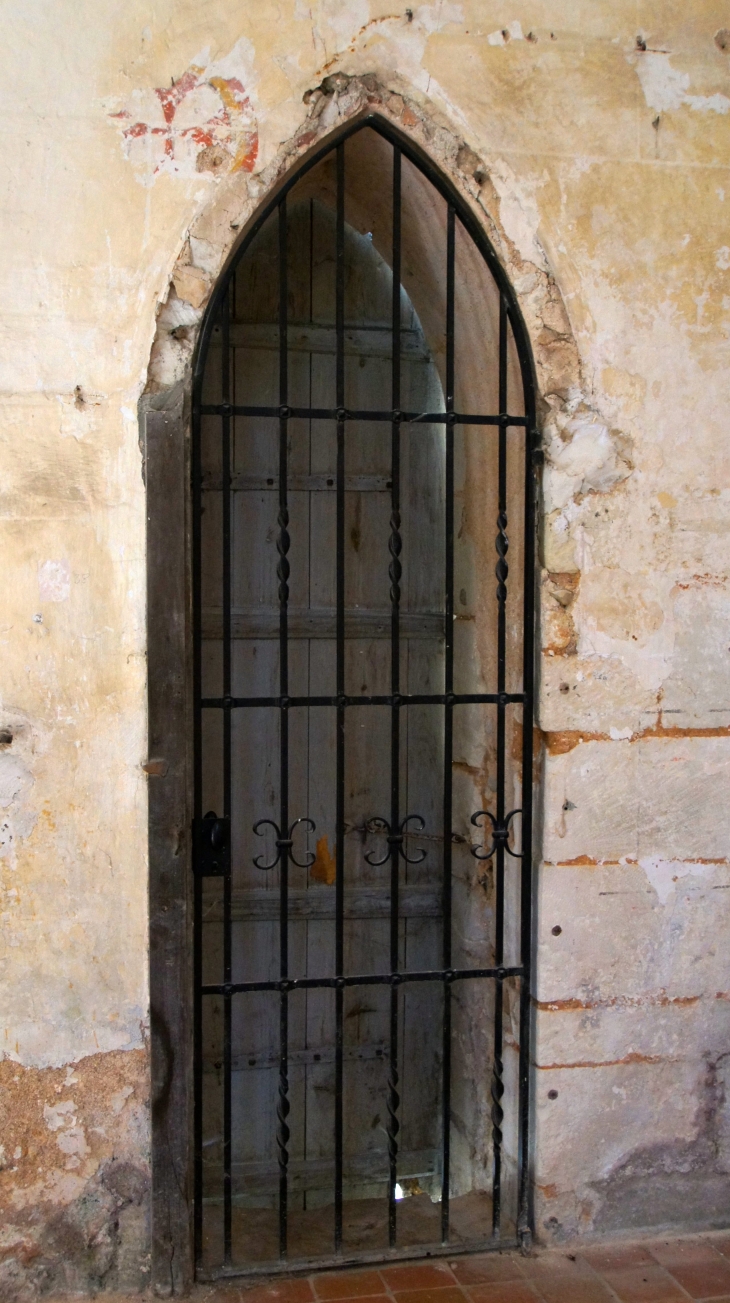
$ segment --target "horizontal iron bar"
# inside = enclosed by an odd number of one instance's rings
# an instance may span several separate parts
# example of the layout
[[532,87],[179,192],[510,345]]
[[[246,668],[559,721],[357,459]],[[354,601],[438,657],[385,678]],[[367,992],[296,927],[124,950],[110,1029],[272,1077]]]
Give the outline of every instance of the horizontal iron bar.
[[504,979],[523,976],[523,966],[505,967],[495,968],[452,969],[356,975],[352,976],[289,978],[268,981],[252,982],[205,984],[199,989],[203,996],[227,995],[264,991],[291,991],[309,989],[339,989],[375,985],[399,985],[409,982],[450,982],[473,979]]
[[341,421],[398,421],[404,424],[452,424],[481,425],[500,427],[524,427],[528,425],[527,417],[507,414],[473,414],[441,411],[433,412],[413,412],[397,410],[366,410],[339,408],[290,407],[248,405],[224,404],[201,404],[194,415],[207,416],[237,416],[281,419],[282,415],[288,418]]
[[257,1277],[284,1274],[309,1274],[316,1270],[399,1261],[520,1249],[520,1240],[508,1237],[496,1239],[486,1239],[408,1246],[402,1248],[345,1252],[334,1255],[297,1259],[273,1260],[262,1263],[215,1269],[207,1271],[199,1265],[196,1271],[196,1280],[204,1282],[241,1277]]
[[464,694],[449,693],[445,694],[415,694],[364,696],[335,695],[323,696],[215,697],[202,697],[200,707],[209,709],[266,707],[293,708],[351,706],[384,706],[437,705],[492,704],[496,705],[523,704],[527,699],[524,693],[480,693]]

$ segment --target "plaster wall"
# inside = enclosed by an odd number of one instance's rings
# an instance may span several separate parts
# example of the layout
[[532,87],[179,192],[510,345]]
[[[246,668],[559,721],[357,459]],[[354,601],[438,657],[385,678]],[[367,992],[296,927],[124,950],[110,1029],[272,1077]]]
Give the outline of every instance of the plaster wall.
[[124,4],[99,0],[62,9],[39,1],[5,6],[2,51],[2,345],[0,349],[1,544],[3,560],[0,810],[2,1072],[8,1074],[0,1183],[5,1297],[59,1285],[141,1286],[147,1277],[146,1189],[149,1169],[146,786],[145,646],[145,501],[138,436],[138,399],[182,382],[214,278],[244,224],[283,168],[345,117],[374,104],[427,147],[474,205],[511,274],[534,343],[547,461],[542,484],[540,729],[543,735],[536,1010],[535,1222],[540,1236],[610,1233],[626,1227],[722,1223],[730,1203],[730,1147],[724,1083],[730,1049],[730,984],[725,937],[728,837],[729,456],[725,434],[730,316],[730,36],[718,1],[444,0],[396,11],[373,0]]

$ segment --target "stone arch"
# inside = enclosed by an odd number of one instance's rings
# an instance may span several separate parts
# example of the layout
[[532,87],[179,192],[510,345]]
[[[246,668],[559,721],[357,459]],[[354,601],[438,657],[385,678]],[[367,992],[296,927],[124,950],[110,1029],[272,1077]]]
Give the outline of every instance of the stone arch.
[[501,164],[492,168],[448,125],[434,107],[390,90],[372,74],[351,77],[341,72],[327,77],[304,97],[308,112],[305,120],[263,171],[254,175],[241,171],[220,179],[212,198],[192,221],[172,272],[166,297],[159,311],[145,393],[151,395],[169,390],[184,380],[194,352],[203,316],[216,283],[263,206],[274,196],[289,174],[355,121],[374,114],[389,122],[446,176],[492,245],[515,296],[527,329],[535,364],[537,391],[545,404],[542,414],[584,390],[578,350],[563,298],[548,265],[547,258],[528,219],[505,222],[504,216],[519,206],[518,189]]
[[374,73],[352,75],[337,70],[303,95],[306,117],[265,168],[256,174],[243,170],[219,177],[213,196],[190,223],[158,313],[142,408],[163,406],[187,385],[201,323],[215,284],[263,205],[273,196],[289,174],[339,130],[371,113],[383,118],[426,155],[446,177],[492,246],[514,295],[528,335],[534,368],[538,425],[546,455],[539,514],[540,563],[544,571],[543,588],[549,597],[546,641],[563,651],[576,648],[576,636],[571,610],[578,593],[579,567],[574,539],[563,508],[588,493],[607,493],[632,474],[631,438],[609,426],[593,396],[565,300],[537,232],[537,211],[504,160],[479,156],[438,107],[398,77],[389,84]]

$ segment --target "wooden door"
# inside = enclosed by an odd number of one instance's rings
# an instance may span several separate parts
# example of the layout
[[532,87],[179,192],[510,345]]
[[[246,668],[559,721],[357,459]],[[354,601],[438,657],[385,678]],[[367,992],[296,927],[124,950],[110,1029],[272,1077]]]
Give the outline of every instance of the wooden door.
[[[232,690],[235,696],[273,696],[278,692],[280,661],[277,563],[279,460],[278,422],[270,418],[238,417],[232,432],[231,579]],[[291,418],[288,423],[289,585],[288,628],[289,685],[292,698],[327,696],[335,691],[335,620],[336,442],[334,421]],[[267,706],[234,715],[232,730],[233,981],[272,980],[279,966],[280,870],[257,867],[273,860],[280,803],[281,711]],[[348,694],[371,696],[389,693],[391,680],[390,518],[391,423],[348,422],[345,458],[345,681]],[[290,818],[312,820],[296,830],[288,874],[289,972],[294,978],[334,971],[336,843],[336,708],[300,706],[288,711]],[[344,966],[348,973],[383,973],[390,963],[390,863],[381,826],[390,809],[390,707],[369,705],[347,711],[345,730]],[[404,427],[402,442],[400,677],[406,694],[443,690],[443,597],[444,433],[436,424]],[[441,950],[442,712],[426,706],[409,710],[401,735],[402,814],[420,816],[407,825],[408,862],[401,858],[399,902],[399,964],[405,969],[436,969]],[[288,1025],[288,1166],[290,1214],[332,1204],[333,1195],[335,992],[307,990],[291,994]],[[233,1014],[232,1163],[234,1207],[241,1212],[275,1209],[279,1187],[278,1119],[280,1030],[277,998],[266,991],[238,1003]],[[312,198],[288,213],[288,382],[291,407],[331,408],[335,379],[335,214]],[[344,1200],[382,1200],[388,1173],[387,1133],[389,990],[372,985],[346,991],[344,999]],[[401,1098],[398,1173],[401,1190],[435,1196],[440,1186],[440,991],[424,984],[406,989],[400,997]],[[392,274],[367,238],[347,228],[345,379],[348,410],[381,409],[390,402]],[[233,350],[233,400],[266,407],[277,402],[279,378],[278,227],[271,223],[236,276],[227,346]],[[223,661],[221,475],[217,438],[204,455],[203,601],[204,694],[219,694]],[[409,411],[441,411],[444,403],[439,378],[413,307],[401,292],[402,402]],[[221,1164],[223,1036],[222,1002],[209,1001],[205,1034],[205,1156],[214,1192]],[[223,899],[215,879],[204,893],[204,962],[211,981],[220,979]],[[223,807],[221,719],[209,720],[203,760],[204,808]],[[218,326],[210,346],[208,401],[219,397],[223,327]],[[262,1231],[267,1219],[240,1219]]]

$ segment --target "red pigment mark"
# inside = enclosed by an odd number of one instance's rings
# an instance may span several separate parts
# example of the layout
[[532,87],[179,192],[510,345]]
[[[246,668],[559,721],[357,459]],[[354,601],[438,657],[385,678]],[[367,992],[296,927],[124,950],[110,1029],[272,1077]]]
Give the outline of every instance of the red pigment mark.
[[[196,161],[201,152],[214,146],[220,147],[220,161],[231,159],[226,171],[253,171],[258,151],[258,132],[249,97],[239,78],[205,77],[203,69],[194,65],[169,87],[155,88],[154,93],[159,101],[165,123],[163,127],[143,120],[133,122],[122,130],[123,138],[130,143],[148,135],[160,139],[161,155],[150,160],[155,175],[166,160],[171,160],[174,170],[196,169]],[[184,127],[176,127],[176,115],[182,103],[194,92],[207,86],[217,94],[221,106],[211,117]],[[130,110],[124,109],[109,116],[120,124],[131,119]],[[187,120],[196,113],[194,104]],[[203,170],[207,170],[207,160],[202,159]]]
[[199,127],[195,127],[190,130],[191,138],[202,148],[213,145],[213,137],[210,131]]
[[169,88],[155,88],[155,93],[160,100],[165,120],[168,125],[172,123],[176,111],[185,96],[197,86],[199,80],[200,70],[194,66],[185,72],[182,77]]

